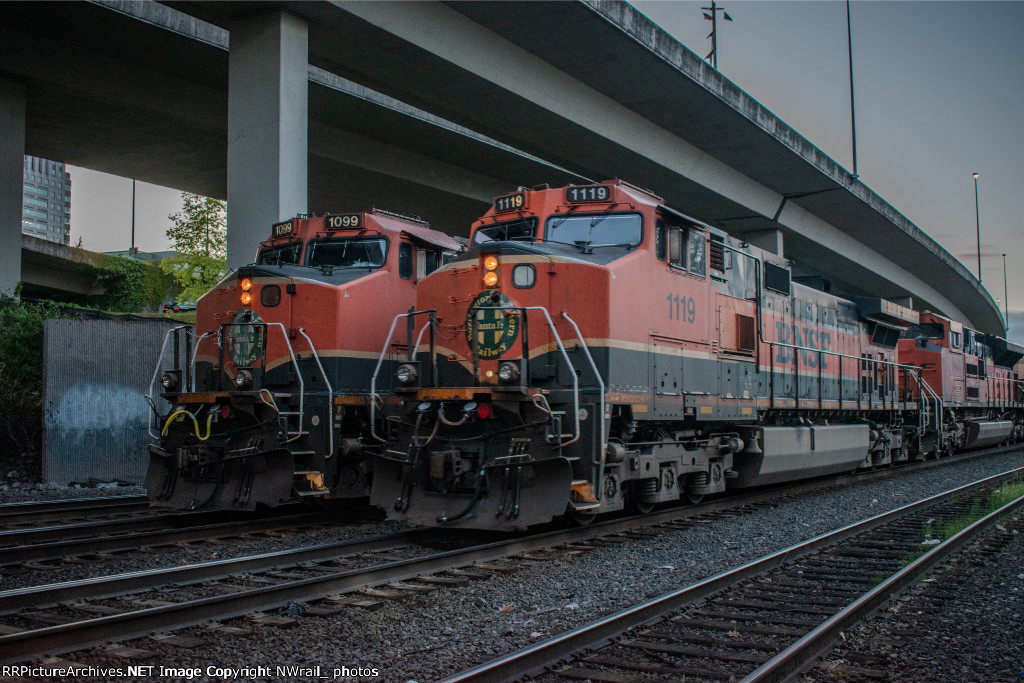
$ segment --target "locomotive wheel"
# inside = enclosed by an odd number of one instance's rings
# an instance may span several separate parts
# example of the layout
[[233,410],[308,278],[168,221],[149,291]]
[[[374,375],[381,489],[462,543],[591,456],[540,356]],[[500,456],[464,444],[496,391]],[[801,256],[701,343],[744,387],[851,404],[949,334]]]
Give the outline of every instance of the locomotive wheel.
[[569,513],[569,517],[572,521],[574,523],[579,526],[586,526],[592,523],[597,517],[597,513],[587,512],[573,511]]
[[656,504],[654,503],[649,503],[631,502],[631,506],[633,510],[639,514],[645,515],[650,513],[654,508]]
[[698,494],[694,493],[686,492],[685,496],[688,501],[692,504],[696,505],[701,503],[705,499],[705,494]]

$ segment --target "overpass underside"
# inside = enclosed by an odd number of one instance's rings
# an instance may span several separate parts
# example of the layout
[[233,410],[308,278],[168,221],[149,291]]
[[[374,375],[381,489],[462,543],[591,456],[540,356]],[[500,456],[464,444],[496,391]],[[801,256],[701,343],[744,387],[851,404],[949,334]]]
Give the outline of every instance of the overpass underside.
[[[14,156],[27,153],[224,199],[229,201],[229,261],[246,263],[271,223],[301,211],[356,210],[373,205],[426,218],[438,228],[461,235],[493,198],[517,187],[619,177],[655,191],[683,212],[786,254],[801,274],[823,276],[837,291],[906,301],[962,319],[983,332],[1003,332],[997,304],[960,263],[845,170],[627,4],[591,0],[559,3],[309,2],[277,3],[221,2],[0,3],[0,33],[7,48],[0,59],[0,117],[25,133],[23,147],[0,151],[0,181],[8,177]],[[9,192],[0,198],[1,241],[10,239],[13,211]]]

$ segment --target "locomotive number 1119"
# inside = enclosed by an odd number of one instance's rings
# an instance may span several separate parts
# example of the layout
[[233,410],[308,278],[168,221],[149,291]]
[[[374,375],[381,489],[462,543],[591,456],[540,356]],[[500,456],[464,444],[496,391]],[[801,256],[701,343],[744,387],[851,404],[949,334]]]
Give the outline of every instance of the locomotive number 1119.
[[592,185],[590,186],[571,186],[566,189],[566,200],[570,202],[599,201],[607,201],[611,195],[608,187],[604,185]]
[[694,297],[682,296],[670,293],[667,296],[669,307],[669,319],[690,323],[694,323],[696,316],[696,303]]

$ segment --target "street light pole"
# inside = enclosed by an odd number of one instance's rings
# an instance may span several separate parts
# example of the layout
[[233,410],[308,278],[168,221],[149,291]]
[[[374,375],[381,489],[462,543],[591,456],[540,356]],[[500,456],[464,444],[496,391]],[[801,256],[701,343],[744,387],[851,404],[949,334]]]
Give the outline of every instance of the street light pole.
[[977,233],[978,265],[978,275],[979,285],[982,281],[981,266],[980,232],[980,217],[978,197],[978,180],[979,174],[975,171],[973,174],[975,190],[976,206],[976,225]]
[[1002,254],[1004,270],[1004,315],[1005,333],[1008,338],[1009,330],[1008,307],[1007,271],[1006,266],[1006,253]]
[[849,73],[850,91],[851,119],[853,177],[858,178],[856,134],[854,98],[854,86],[852,56],[852,32],[850,18],[850,1],[847,0],[846,7],[847,18],[848,38]]

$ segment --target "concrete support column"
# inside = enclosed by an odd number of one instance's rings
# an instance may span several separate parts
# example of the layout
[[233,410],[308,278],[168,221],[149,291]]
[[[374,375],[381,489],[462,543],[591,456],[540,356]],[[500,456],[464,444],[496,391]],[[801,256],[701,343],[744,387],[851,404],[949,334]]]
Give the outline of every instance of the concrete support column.
[[26,87],[22,84],[0,78],[0,169],[0,294],[12,294],[21,279],[21,261],[22,239],[21,234],[26,112]]
[[784,255],[784,237],[782,231],[777,229],[770,229],[769,230],[745,233],[741,236],[749,243],[781,257]]
[[268,238],[272,224],[308,210],[308,26],[305,20],[285,12],[272,12],[234,21],[230,25],[227,190],[228,212],[227,259],[230,268],[250,263],[259,242]]

